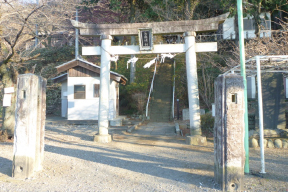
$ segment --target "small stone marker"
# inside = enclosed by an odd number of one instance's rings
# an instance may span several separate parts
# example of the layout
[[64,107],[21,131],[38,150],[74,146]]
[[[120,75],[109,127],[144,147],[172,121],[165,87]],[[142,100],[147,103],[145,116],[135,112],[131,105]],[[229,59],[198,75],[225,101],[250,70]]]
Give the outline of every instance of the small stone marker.
[[44,150],[44,128],[45,124],[46,104],[46,80],[40,77],[33,74],[25,74],[23,75],[19,75],[17,81],[17,95],[15,117],[14,145],[14,151],[12,173],[12,177],[19,179],[23,179],[31,177],[35,171],[41,170],[41,165],[43,160]]
[[182,120],[189,120],[189,109],[182,109]]
[[244,142],[244,88],[243,79],[241,76],[234,74],[230,74],[226,76],[220,75],[215,82],[215,114],[214,137],[214,175],[215,181],[219,183],[222,190],[225,191],[243,191],[244,163],[245,159]]

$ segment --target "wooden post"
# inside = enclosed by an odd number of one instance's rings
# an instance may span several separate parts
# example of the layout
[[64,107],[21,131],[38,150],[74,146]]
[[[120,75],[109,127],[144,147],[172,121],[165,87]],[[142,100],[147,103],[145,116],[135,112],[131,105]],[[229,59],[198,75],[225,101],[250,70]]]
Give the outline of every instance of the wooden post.
[[36,146],[35,165],[35,171],[39,171],[42,170],[42,165],[44,157],[44,141],[45,129],[46,109],[46,87],[47,81],[41,77],[37,77],[39,78],[38,100],[37,122],[36,141]]
[[19,75],[17,81],[17,94],[15,120],[14,143],[14,151],[12,171],[12,176],[16,178],[23,179],[28,178],[32,176],[35,170],[40,170],[43,158],[44,148],[44,128],[45,122],[46,104],[46,81],[39,77],[33,74],[25,74],[23,75]]

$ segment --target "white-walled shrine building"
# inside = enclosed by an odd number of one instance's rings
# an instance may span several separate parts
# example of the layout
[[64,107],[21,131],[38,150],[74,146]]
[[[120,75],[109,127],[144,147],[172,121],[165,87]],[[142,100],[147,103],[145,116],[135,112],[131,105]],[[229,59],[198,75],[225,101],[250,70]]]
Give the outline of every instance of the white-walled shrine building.
[[[92,63],[80,58],[77,58],[56,67],[58,72],[58,73],[67,72],[52,79],[54,83],[61,83],[61,116],[65,117],[69,120],[98,120],[99,107],[100,85],[100,67]],[[126,85],[127,78],[122,75],[112,71],[110,71],[109,100],[109,120],[113,120],[119,116],[119,83]]]

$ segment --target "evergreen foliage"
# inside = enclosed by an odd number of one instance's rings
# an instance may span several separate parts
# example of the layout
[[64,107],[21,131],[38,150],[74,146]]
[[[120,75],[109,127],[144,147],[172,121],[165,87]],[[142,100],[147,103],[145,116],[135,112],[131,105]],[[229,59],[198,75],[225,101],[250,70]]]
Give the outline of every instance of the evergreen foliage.
[[135,73],[136,78],[134,82],[135,83],[130,83],[130,65],[127,70],[127,62],[130,58],[126,56],[122,57],[121,57],[119,61],[117,61],[117,68],[116,70],[116,65],[114,65],[112,63],[111,70],[121,74],[128,78],[127,84],[125,86],[121,85],[120,88],[120,113],[125,114],[142,113],[137,111],[139,107],[138,98],[135,98],[135,95],[143,94],[147,96],[146,99],[147,99],[150,87],[150,85],[154,69],[154,66],[151,67],[147,69],[142,67],[146,64],[146,63],[150,61],[152,55],[137,55],[138,60],[136,64],[136,75]]
[[38,57],[32,60],[27,61],[19,70],[21,73],[30,72],[34,67],[35,69],[34,73],[43,77],[49,79],[57,75],[57,71],[55,67],[63,63],[73,59],[75,58],[75,47],[73,46],[64,46],[62,47],[50,47],[37,49],[31,53],[31,56],[35,56],[38,55]]

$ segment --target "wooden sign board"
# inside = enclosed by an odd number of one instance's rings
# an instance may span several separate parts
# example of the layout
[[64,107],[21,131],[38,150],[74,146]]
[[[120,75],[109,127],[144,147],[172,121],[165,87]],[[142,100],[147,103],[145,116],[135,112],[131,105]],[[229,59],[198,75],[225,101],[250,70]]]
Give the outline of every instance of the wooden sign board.
[[4,94],[3,103],[3,107],[7,107],[11,106],[11,102],[12,94]]
[[139,39],[140,51],[151,51],[153,48],[153,38],[152,29],[139,29]]
[[9,88],[4,88],[4,92],[5,94],[10,93],[14,93],[14,87],[7,87]]

